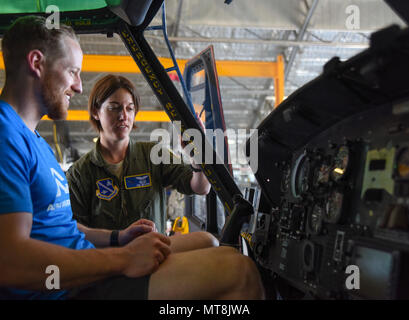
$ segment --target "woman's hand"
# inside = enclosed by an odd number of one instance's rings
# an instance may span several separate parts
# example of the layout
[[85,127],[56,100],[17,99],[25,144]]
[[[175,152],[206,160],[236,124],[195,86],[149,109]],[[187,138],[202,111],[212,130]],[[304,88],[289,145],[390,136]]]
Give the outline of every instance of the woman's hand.
[[119,234],[119,245],[122,246],[126,245],[128,243],[134,239],[144,234],[151,232],[157,232],[157,230],[154,222],[151,221],[146,219],[141,219],[133,223],[125,229],[120,231]]

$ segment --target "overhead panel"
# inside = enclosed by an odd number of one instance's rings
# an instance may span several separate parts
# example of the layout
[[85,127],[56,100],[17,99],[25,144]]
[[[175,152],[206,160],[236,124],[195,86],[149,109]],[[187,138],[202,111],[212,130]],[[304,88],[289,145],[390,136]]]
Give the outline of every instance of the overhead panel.
[[91,10],[98,9],[113,5],[119,5],[120,0],[72,0],[68,1],[64,0],[20,0],[8,1],[2,0],[0,3],[0,11],[2,14],[17,13],[31,13],[46,12],[47,7],[52,5],[58,7],[60,12],[74,11]]

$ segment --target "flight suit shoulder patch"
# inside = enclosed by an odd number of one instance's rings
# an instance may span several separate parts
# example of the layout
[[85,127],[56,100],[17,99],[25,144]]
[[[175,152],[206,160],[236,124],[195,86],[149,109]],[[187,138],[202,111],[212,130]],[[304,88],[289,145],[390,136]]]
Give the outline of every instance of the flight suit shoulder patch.
[[98,190],[96,190],[96,196],[101,199],[106,200],[110,200],[115,197],[118,193],[118,187],[113,184],[113,180],[110,178],[107,178],[103,179],[97,180],[96,185],[97,183]]

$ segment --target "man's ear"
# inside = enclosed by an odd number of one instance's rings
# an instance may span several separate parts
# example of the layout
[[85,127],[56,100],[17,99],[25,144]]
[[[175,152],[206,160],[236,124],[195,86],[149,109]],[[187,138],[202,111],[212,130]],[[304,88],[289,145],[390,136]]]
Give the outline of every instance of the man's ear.
[[26,57],[29,69],[32,72],[40,78],[42,74],[44,69],[45,57],[43,53],[39,50],[38,49],[34,49],[29,52]]

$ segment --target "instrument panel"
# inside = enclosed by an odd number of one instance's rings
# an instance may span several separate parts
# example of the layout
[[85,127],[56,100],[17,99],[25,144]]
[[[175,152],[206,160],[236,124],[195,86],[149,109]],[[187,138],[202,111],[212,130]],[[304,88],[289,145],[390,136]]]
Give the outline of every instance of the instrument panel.
[[[310,297],[324,299],[409,299],[409,211],[409,87],[407,77],[409,73],[408,29],[402,31],[392,27],[378,32],[371,43],[371,48],[348,61],[342,63],[335,58],[326,64],[323,74],[290,96],[260,124],[258,134],[258,148],[263,157],[259,160],[256,176],[263,200],[253,218],[249,230],[255,230],[247,238],[256,263],[272,282],[279,282]],[[347,285],[351,268],[359,271],[358,288]],[[393,37],[388,48],[384,44]]]
[[[378,268],[364,264],[360,255],[378,256],[385,255],[391,262],[384,268],[397,268],[397,262],[390,257],[397,255],[403,261],[409,246],[409,127],[409,114],[397,116],[393,114],[393,106],[386,106],[350,118],[329,129],[292,154],[287,160],[280,163],[282,172],[280,182],[280,205],[271,207],[269,232],[260,233],[256,232],[253,238],[254,246],[259,245],[257,258],[259,263],[265,267],[274,271],[303,290],[325,298],[346,297],[384,298],[393,296],[392,291],[387,291],[384,286],[392,286],[390,278],[381,278],[378,291],[366,289],[356,292],[348,292],[345,288],[345,267],[361,262],[361,269],[366,268],[368,273],[374,273]],[[263,239],[264,246],[260,247],[261,234],[270,234],[269,240]],[[319,285],[332,282],[332,290]],[[367,119],[365,127],[359,126],[363,119]],[[397,245],[406,248],[401,252],[396,250]],[[392,129],[396,127],[402,128],[398,131]],[[339,132],[346,133],[340,137]]]
[[305,229],[291,230],[299,234],[304,233],[314,235],[320,234],[323,230],[323,224],[335,224],[342,221],[343,211],[346,203],[350,197],[358,173],[356,169],[360,162],[363,146],[362,142],[343,142],[341,145],[331,144],[324,148],[302,149],[301,151],[294,154],[291,160],[285,167],[282,177],[281,185],[282,197],[284,212],[280,218],[280,226],[284,228],[289,228],[289,212],[295,206],[309,208],[304,214],[306,218]]
[[[374,273],[378,267],[368,266],[357,252],[371,256],[380,256],[384,254],[388,257],[397,254],[401,258],[407,255],[396,250],[396,246],[403,246],[405,250],[409,249],[409,127],[402,123],[409,123],[409,114],[397,116],[392,115],[390,105],[382,108],[350,118],[324,132],[318,137],[294,152],[288,160],[280,163],[281,173],[280,182],[280,205],[271,207],[271,214],[258,213],[259,217],[268,216],[269,226],[256,229],[252,239],[252,245],[258,250],[257,261],[265,268],[272,270],[289,281],[298,288],[324,298],[344,297],[387,298],[394,295],[381,285],[393,285],[384,277],[378,291],[366,288],[358,292],[349,292],[345,290],[345,267],[359,263],[369,273]],[[363,128],[358,125],[364,118],[371,124]],[[398,268],[392,258],[386,268]],[[394,133],[391,127],[396,127],[396,121],[402,130]],[[333,289],[329,290],[321,284],[332,283]],[[340,137],[338,132],[349,133]]]

